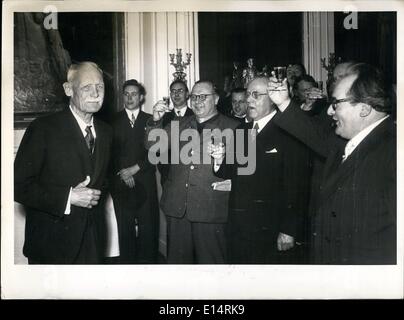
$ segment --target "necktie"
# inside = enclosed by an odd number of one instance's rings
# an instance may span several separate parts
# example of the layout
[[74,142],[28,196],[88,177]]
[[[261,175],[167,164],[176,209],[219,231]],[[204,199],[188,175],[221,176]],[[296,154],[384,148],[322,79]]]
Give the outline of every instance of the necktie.
[[130,124],[133,129],[134,125],[136,119],[133,113],[132,114],[132,118],[131,116]]
[[93,135],[91,129],[92,126],[87,126],[85,130],[87,134],[86,133],[85,139],[87,146],[91,154],[92,152],[93,154],[94,144],[95,140]]
[[259,128],[258,123],[255,123],[255,124],[252,131],[251,132],[253,142],[256,138]]

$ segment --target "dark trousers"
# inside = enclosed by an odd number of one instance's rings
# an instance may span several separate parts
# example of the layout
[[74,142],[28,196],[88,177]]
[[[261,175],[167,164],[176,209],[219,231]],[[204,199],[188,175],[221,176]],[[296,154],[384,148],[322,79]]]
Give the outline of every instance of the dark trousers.
[[[89,213],[87,220],[86,225],[81,243],[80,248],[75,258],[72,262],[63,262],[63,264],[98,264],[102,262],[101,259],[99,245],[95,223],[93,220],[93,216]],[[47,259],[42,261],[37,259],[33,259],[28,257],[28,264],[61,264],[61,262],[52,262],[52,259]]]
[[140,208],[132,203],[130,197],[136,197],[136,193],[117,193],[112,195],[113,197],[114,207],[117,220],[119,237],[120,259],[120,264],[152,264],[157,263],[158,255],[159,219],[159,215],[157,197],[154,197],[143,202]]
[[168,244],[167,263],[172,264],[221,264],[226,263],[225,226],[223,223],[207,223],[193,222],[189,221],[186,215],[182,218],[167,217],[168,231]]

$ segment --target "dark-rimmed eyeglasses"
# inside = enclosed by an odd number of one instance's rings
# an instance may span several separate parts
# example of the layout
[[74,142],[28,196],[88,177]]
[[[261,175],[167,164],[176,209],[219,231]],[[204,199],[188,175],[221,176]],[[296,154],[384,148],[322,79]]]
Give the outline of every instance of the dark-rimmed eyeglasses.
[[210,94],[202,94],[198,95],[192,94],[190,95],[191,101],[195,101],[199,100],[200,101],[205,101],[208,95],[209,96],[214,95],[214,93]]
[[265,93],[260,93],[256,91],[251,91],[253,92],[247,91],[246,92],[246,98],[249,98],[247,97],[252,96],[253,99],[257,100],[260,97],[258,96],[267,95],[269,94]]
[[341,99],[331,98],[329,101],[329,103],[334,111],[337,109],[339,103],[351,101],[351,99],[349,98],[345,98]]

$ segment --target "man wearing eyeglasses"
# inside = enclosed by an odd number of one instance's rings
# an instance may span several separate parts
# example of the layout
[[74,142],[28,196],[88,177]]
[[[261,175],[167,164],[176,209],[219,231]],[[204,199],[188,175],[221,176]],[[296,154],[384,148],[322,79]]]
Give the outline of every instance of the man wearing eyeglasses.
[[[187,156],[192,156],[192,161],[187,162],[177,153],[178,161],[171,161],[168,178],[164,186],[163,193],[159,204],[167,217],[168,231],[168,239],[167,262],[171,264],[218,264],[227,262],[226,255],[225,230],[227,218],[229,192],[214,190],[211,184],[224,181],[213,174],[213,161],[206,146],[211,143],[212,135],[207,131],[215,129],[223,130],[228,129],[233,130],[237,125],[236,121],[218,113],[216,106],[219,98],[214,86],[210,81],[197,81],[193,87],[190,97],[192,110],[194,115],[182,118],[178,122],[174,121],[163,128],[162,119],[165,113],[170,111],[164,101],[158,101],[153,108],[153,119],[147,122],[146,145],[149,149],[154,143],[148,140],[149,133],[152,129],[161,128],[171,136],[175,133],[174,126],[178,126],[179,135],[188,133],[199,139],[192,139],[172,141],[165,147],[171,149],[172,158],[177,151],[188,149]],[[203,158],[207,158],[209,162],[204,162]]]
[[[283,114],[276,121],[278,125],[301,140],[321,156],[326,159],[318,201],[312,238],[313,263],[324,264],[396,264],[396,126],[389,116],[391,105],[387,96],[382,74],[375,68],[362,62],[349,67],[349,73],[336,82],[327,114],[335,121],[335,128],[326,127],[305,115],[293,106],[287,93],[278,89],[285,86],[271,82],[268,88],[269,95]],[[342,138],[344,142],[342,146],[338,138]]]
[[307,211],[309,182],[309,150],[295,138],[289,135],[274,124],[274,120],[277,116],[276,107],[268,96],[266,89],[269,79],[265,77],[257,77],[248,84],[246,94],[247,110],[251,122],[241,124],[238,128],[244,130],[244,147],[245,151],[249,134],[256,145],[256,171],[250,175],[240,175],[237,169],[244,166],[238,163],[234,165],[223,162],[216,174],[224,178],[232,178],[232,187],[229,206],[228,235],[229,262],[233,264],[271,264],[302,263],[302,247],[296,243],[301,244],[301,236],[303,232],[303,219]]
[[[170,86],[170,96],[174,107],[172,111],[166,112],[163,117],[163,127],[170,124],[170,121],[182,119],[180,118],[193,115],[192,110],[188,107],[187,102],[189,98],[189,91],[187,86],[185,82],[181,80],[177,79],[172,82]],[[169,164],[158,164],[157,167],[161,175],[160,182],[163,187],[168,177],[169,168]],[[170,152],[167,157],[170,158]]]
[[159,215],[155,174],[155,167],[149,163],[144,143],[144,138],[146,122],[151,116],[140,109],[145,100],[146,91],[143,85],[133,78],[123,84],[123,95],[124,109],[116,114],[112,122],[113,133],[112,182],[112,188],[111,193],[113,200],[117,222],[119,238],[119,263],[126,264],[140,264],[156,263],[158,255]]

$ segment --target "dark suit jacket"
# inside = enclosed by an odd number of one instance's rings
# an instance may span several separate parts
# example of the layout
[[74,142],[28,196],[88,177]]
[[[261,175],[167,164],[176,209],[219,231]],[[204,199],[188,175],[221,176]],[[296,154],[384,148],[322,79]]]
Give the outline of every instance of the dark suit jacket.
[[[164,127],[169,124],[172,120],[177,119],[178,119],[178,117],[175,113],[173,109],[172,111],[168,112],[165,113],[163,117],[163,127]],[[185,112],[184,117],[191,116],[194,114],[192,110],[188,107],[186,107],[186,111]]]
[[[141,236],[145,235],[151,239],[151,248],[145,250],[151,255],[156,254],[157,250],[158,228],[158,207],[157,192],[155,172],[155,166],[148,161],[148,153],[144,145],[144,138],[146,122],[151,116],[141,110],[137,117],[133,128],[131,127],[129,119],[125,110],[120,111],[122,112],[117,113],[112,123],[113,133],[113,166],[111,174],[112,182],[111,194],[113,198],[118,228],[121,259],[124,262],[134,262],[136,250],[135,243],[136,243],[135,218],[139,219],[138,220]],[[135,188],[131,189],[115,174],[120,170],[134,165],[139,164],[140,169],[134,177],[135,181]],[[148,241],[142,241],[143,245]]]
[[[187,150],[194,150],[194,157],[200,160],[200,164],[184,164],[179,161],[179,164],[171,164],[168,179],[165,184],[160,204],[161,208],[167,216],[176,217],[183,217],[186,211],[189,220],[193,222],[220,223],[225,223],[227,219],[228,200],[229,192],[221,191],[216,191],[212,189],[211,183],[224,180],[215,176],[212,169],[213,163],[212,158],[208,154],[209,164],[203,164],[201,158],[203,155],[203,141],[211,141],[211,134],[204,134],[199,140],[195,139],[190,142],[184,141],[180,141],[179,146],[179,151],[186,145]],[[237,126],[237,122],[223,115],[219,114],[215,119],[206,124],[205,129],[213,129],[217,128],[221,130],[228,129],[233,130]],[[197,134],[197,123],[195,115],[182,118],[179,122],[179,134],[186,129],[194,129]],[[156,123],[150,121],[147,126],[146,140],[149,132],[153,129],[162,127],[162,122]],[[165,129],[169,139],[173,133],[169,125]],[[149,148],[155,143],[146,141]],[[174,152],[172,147],[170,152]]]
[[[111,175],[112,179],[112,193],[122,193],[128,192],[132,195],[135,190],[137,194],[136,198],[131,195],[129,199],[131,208],[139,208],[146,199],[146,190],[155,185],[154,180],[155,168],[148,160],[148,155],[143,143],[146,123],[150,115],[142,111],[140,111],[132,129],[129,119],[124,109],[116,114],[111,124],[113,129],[113,142],[112,151],[113,155],[111,163],[112,167]],[[136,188],[132,189],[128,188],[120,179],[116,174],[120,170],[134,165],[139,164],[140,169],[135,176]]]
[[324,127],[295,108],[288,107],[276,123],[300,139],[318,153],[326,157],[326,161],[318,200],[313,235],[313,262],[331,264],[394,264],[396,260],[396,126],[390,119],[386,119],[374,129],[357,147],[345,162],[341,163],[345,143],[341,145],[339,137],[328,126]]
[[[294,237],[299,241],[303,230],[303,219],[307,209],[310,172],[309,167],[309,150],[301,143],[275,125],[273,120],[279,115],[275,115],[260,132],[256,139],[256,171],[250,175],[239,175],[236,170],[244,166],[239,163],[235,165],[223,163],[217,174],[223,177],[232,179],[232,187],[229,205],[229,254],[231,263],[277,263],[277,256],[276,239],[280,232]],[[237,129],[244,130],[244,140],[245,150],[247,149],[248,129],[252,128],[253,123],[242,123]]]
[[25,256],[34,260],[52,264],[67,263],[72,263],[78,253],[89,214],[94,218],[101,218],[102,213],[102,200],[97,206],[90,209],[72,206],[70,215],[64,215],[70,189],[86,179],[87,174],[91,179],[88,187],[102,190],[105,195],[105,188],[104,183],[108,165],[111,142],[111,131],[108,125],[94,118],[94,126],[96,133],[95,148],[92,157],[90,154],[79,126],[71,111],[67,110],[34,120],[26,131],[18,151],[15,161],[15,200],[26,207],[26,222],[24,252]]
[[[169,170],[170,166],[169,164],[158,164],[157,167],[161,175],[161,184],[163,187],[168,177]],[[173,111],[165,113],[163,117],[163,127],[164,127],[170,124],[170,122],[176,119],[178,120],[178,118],[173,109]],[[184,116],[185,117],[193,115],[193,111],[188,107],[187,106]],[[168,159],[170,159],[170,152],[168,152]]]

